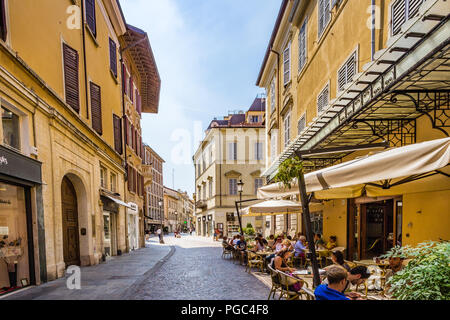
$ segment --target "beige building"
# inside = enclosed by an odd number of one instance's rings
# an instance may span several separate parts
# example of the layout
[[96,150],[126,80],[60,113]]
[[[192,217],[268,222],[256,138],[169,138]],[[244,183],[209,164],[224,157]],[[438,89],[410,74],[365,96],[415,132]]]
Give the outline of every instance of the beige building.
[[[234,202],[240,199],[237,185],[241,180],[244,184],[242,195],[242,200],[255,198],[257,188],[263,185],[263,180],[260,175],[265,166],[265,128],[263,124],[263,118],[265,110],[265,98],[256,98],[247,112],[239,112],[235,114],[230,114],[221,120],[213,120],[206,131],[204,138],[194,155],[196,195],[196,208],[195,221],[197,234],[208,237],[212,236],[215,228],[220,229],[223,235],[231,235],[239,232],[239,225]],[[262,220],[254,218],[243,218],[242,222],[244,229],[249,221],[258,233],[263,231]]]
[[194,213],[194,204],[193,200],[190,199],[188,193],[180,190],[178,190],[178,192],[181,198],[181,209],[182,209],[180,218],[181,230],[184,232],[188,232],[189,230],[192,226],[193,217]]
[[167,232],[171,233],[177,231],[180,225],[179,222],[180,220],[179,215],[181,215],[182,209],[182,203],[180,195],[177,191],[167,187],[164,187],[164,228],[167,228]]

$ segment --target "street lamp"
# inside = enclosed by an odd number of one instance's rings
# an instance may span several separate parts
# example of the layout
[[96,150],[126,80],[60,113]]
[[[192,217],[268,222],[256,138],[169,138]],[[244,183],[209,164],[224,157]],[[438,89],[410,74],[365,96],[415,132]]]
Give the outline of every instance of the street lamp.
[[175,216],[175,231],[178,232],[178,212],[176,211],[174,212]]
[[164,214],[163,212],[161,215],[162,205],[163,207],[163,203],[160,199],[158,203],[160,209],[159,216],[160,214],[161,227],[162,231],[161,229],[161,238],[162,240],[162,236],[164,232],[163,222],[162,221]]
[[[237,184],[237,191],[239,192],[240,202],[240,209],[242,209],[242,198],[243,188],[244,184],[241,178]],[[241,235],[243,235],[243,231],[241,218],[240,216],[239,209],[237,213],[238,214],[238,218],[241,232]]]

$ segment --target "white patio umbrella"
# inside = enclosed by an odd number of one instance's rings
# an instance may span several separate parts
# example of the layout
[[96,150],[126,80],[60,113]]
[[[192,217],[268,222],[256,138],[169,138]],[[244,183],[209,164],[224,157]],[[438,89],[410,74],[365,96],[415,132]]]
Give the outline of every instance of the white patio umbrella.
[[[340,196],[345,198],[360,194],[366,184],[377,185],[381,188],[383,183],[389,182],[384,188],[406,183],[430,176],[428,173],[436,174],[440,173],[445,174],[441,169],[447,166],[450,161],[450,138],[443,138],[391,149],[356,159],[310,173],[305,175],[306,191],[311,192],[334,189],[339,190]],[[298,194],[298,185],[295,179],[291,189],[284,187],[282,183],[271,184],[258,189],[258,199],[265,199],[288,196]],[[402,180],[391,181],[400,178]]]
[[282,214],[288,214],[301,212],[302,208],[300,203],[288,200],[267,200],[247,207],[242,210],[242,215],[253,216],[269,215]]

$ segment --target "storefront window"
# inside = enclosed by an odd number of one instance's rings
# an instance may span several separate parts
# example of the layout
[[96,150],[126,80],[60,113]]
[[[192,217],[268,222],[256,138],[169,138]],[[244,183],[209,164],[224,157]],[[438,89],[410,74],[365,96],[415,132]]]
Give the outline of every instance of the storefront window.
[[3,143],[20,151],[20,120],[18,116],[6,108],[2,106],[2,116],[3,138]]
[[26,279],[29,284],[30,280],[27,240],[28,238],[27,231],[27,220],[25,202],[25,192],[24,188],[2,183],[0,183],[0,292],[4,287],[21,286],[21,280]]
[[105,240],[109,240],[111,239],[110,230],[110,216],[108,215],[104,215],[104,238]]

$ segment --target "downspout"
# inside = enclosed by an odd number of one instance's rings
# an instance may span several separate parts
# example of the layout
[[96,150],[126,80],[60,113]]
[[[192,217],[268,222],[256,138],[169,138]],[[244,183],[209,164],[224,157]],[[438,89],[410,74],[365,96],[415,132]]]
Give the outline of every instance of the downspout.
[[88,87],[87,64],[86,52],[86,48],[85,23],[85,16],[84,1],[81,1],[82,19],[82,33],[83,53],[84,69],[85,85],[85,89],[86,109],[86,116],[88,120],[89,118],[89,109],[88,92],[89,88]]
[[372,6],[371,5],[372,13],[372,20],[371,39],[371,57],[372,61],[374,61],[375,47],[375,36],[376,38],[375,31],[375,22],[376,17],[375,8],[375,1],[377,0],[371,0]]

